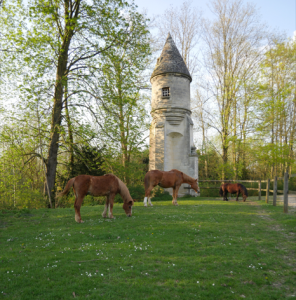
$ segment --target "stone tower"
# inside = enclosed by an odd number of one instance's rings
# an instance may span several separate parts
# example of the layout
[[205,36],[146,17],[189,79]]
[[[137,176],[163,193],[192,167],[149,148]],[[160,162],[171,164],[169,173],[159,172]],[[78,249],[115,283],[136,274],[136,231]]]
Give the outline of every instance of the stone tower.
[[[170,34],[169,34],[161,54],[158,59],[150,80],[152,85],[152,99],[151,104],[152,108],[151,113],[153,119],[150,129],[150,137],[149,168],[151,170],[157,169],[167,171],[173,169],[177,169],[194,178],[198,178],[198,159],[193,142],[193,123],[191,118],[190,101],[190,84],[192,80],[191,76]],[[179,195],[189,194],[189,190],[184,188],[183,184],[179,191]],[[191,195],[197,195],[194,191],[190,190]]]

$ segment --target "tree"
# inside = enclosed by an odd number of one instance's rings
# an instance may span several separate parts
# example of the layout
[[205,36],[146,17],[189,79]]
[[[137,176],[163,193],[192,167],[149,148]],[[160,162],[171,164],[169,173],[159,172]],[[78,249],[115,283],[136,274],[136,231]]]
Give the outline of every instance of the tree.
[[31,126],[18,126],[18,124],[10,124],[1,126],[0,135],[0,206],[3,208],[19,208],[44,207],[45,204],[43,199],[44,181],[44,173],[41,160],[37,159],[37,156],[32,156],[31,158],[26,154],[34,151],[38,151],[39,143],[37,139],[32,138],[33,134]]
[[[211,9],[216,18],[212,22],[206,20],[203,25],[204,57],[204,67],[207,72],[208,83],[206,92],[205,87],[200,86],[200,94],[207,94],[209,98],[213,99],[212,105],[217,108],[217,119],[214,113],[210,113],[213,121],[210,126],[218,131],[221,139],[222,149],[222,159],[225,167],[222,172],[222,178],[225,179],[226,167],[229,162],[229,148],[232,141],[234,146],[238,136],[237,128],[238,110],[240,94],[247,81],[252,79],[256,73],[264,48],[261,46],[265,36],[262,26],[258,20],[254,6],[250,4],[244,5],[241,0],[234,1],[226,0],[215,0],[211,2]],[[236,157],[236,151],[234,147],[234,157]]]
[[[47,167],[46,174],[52,199],[55,192],[55,182],[61,133],[63,132],[63,112],[65,108],[65,100],[78,101],[78,96],[89,91],[81,89],[80,83],[91,77],[90,65],[95,58],[105,52],[124,43],[129,48],[129,36],[131,27],[125,16],[128,11],[135,13],[135,7],[124,1],[107,0],[103,1],[95,0],[90,3],[79,0],[60,0],[52,1],[34,0],[26,4],[12,0],[10,3],[4,3],[3,10],[7,17],[1,20],[4,29],[1,38],[6,47],[14,51],[2,52],[3,61],[10,61],[10,70],[6,64],[8,72],[13,72],[16,81],[22,81],[22,97],[26,99],[26,104],[37,97],[48,104],[47,115],[50,110],[51,116],[50,132],[46,162]],[[66,99],[64,99],[66,82],[68,87]],[[96,65],[98,71],[100,66]],[[53,101],[48,101],[49,97]]]
[[295,41],[278,41],[277,39],[266,53],[264,59],[261,64],[260,99],[257,112],[261,122],[257,125],[258,135],[265,138],[262,144],[260,153],[261,158],[269,167],[269,172],[271,176],[282,175],[286,172],[291,172],[292,164],[294,160],[294,145],[296,125],[296,91],[295,87],[296,75],[295,69],[296,65],[296,45]]
[[168,9],[158,18],[157,23],[158,32],[157,39],[159,45],[159,49],[162,49],[164,43],[168,33],[170,33],[191,75],[197,71],[198,60],[197,45],[200,36],[201,20],[201,12],[196,8],[191,6],[191,1],[184,1],[180,7],[173,7],[173,6]]
[[[101,136],[101,142],[106,146],[105,167],[107,171],[111,171],[122,178],[128,186],[136,176],[137,168],[133,161],[135,157],[141,154],[140,148],[145,145],[145,134],[149,127],[145,105],[148,98],[140,91],[148,86],[145,80],[144,72],[149,62],[150,49],[149,42],[149,35],[145,18],[135,13],[131,13],[125,16],[130,25],[130,34],[124,43],[102,54],[102,68],[101,72],[92,83],[93,90],[98,101],[97,106],[92,112]],[[96,92],[97,85],[99,88]],[[117,157],[121,157],[119,161]]]

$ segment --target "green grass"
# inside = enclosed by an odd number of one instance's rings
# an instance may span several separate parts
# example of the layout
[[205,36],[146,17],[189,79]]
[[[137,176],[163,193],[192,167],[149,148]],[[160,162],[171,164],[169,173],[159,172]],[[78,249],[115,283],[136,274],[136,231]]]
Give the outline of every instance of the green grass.
[[104,206],[81,207],[81,214],[85,223],[77,224],[74,220],[74,208],[12,211],[1,211],[0,216],[0,299],[74,299],[108,299],[261,299],[287,299],[296,297],[296,235],[296,212],[291,210],[288,214],[284,214],[282,207],[274,207],[261,201],[252,202],[248,199],[246,203],[233,201],[226,202],[216,199],[197,198],[193,200],[179,200],[179,207],[172,206],[171,201],[154,203],[154,207],[143,207],[143,203],[135,203],[132,218],[126,217],[120,203],[114,206],[114,221],[100,217]]

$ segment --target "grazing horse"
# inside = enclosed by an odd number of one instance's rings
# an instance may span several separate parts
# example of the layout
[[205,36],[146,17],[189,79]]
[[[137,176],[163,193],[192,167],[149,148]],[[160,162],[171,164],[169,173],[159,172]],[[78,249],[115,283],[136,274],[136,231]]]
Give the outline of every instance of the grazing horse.
[[147,206],[147,197],[149,206],[153,206],[151,202],[151,197],[150,195],[153,188],[157,185],[163,188],[168,188],[173,187],[173,198],[172,202],[174,205],[178,205],[177,201],[178,191],[182,183],[190,184],[192,189],[198,193],[199,191],[197,180],[175,169],[168,171],[152,170],[146,173],[144,180],[145,187],[145,191],[144,206]]
[[129,191],[125,184],[118,178],[112,174],[107,174],[103,176],[80,175],[69,180],[64,189],[64,191],[59,194],[58,197],[61,197],[68,194],[72,186],[74,191],[75,197],[75,202],[74,206],[75,210],[75,221],[79,223],[83,223],[80,213],[80,208],[82,204],[84,197],[88,194],[95,196],[105,196],[107,197],[104,211],[102,215],[105,219],[107,216],[108,205],[109,207],[109,218],[114,218],[113,213],[113,207],[114,199],[115,195],[119,193],[123,199],[123,208],[127,216],[130,217],[132,214],[132,206],[134,202],[130,195]]
[[241,193],[243,198],[244,203],[245,202],[247,197],[248,197],[248,193],[246,187],[243,185],[239,183],[232,184],[228,183],[223,183],[225,184],[222,184],[219,190],[219,193],[222,198],[223,196],[223,201],[228,201],[227,196],[228,193],[232,194],[236,193],[237,197],[236,196],[236,201],[238,201],[239,194]]

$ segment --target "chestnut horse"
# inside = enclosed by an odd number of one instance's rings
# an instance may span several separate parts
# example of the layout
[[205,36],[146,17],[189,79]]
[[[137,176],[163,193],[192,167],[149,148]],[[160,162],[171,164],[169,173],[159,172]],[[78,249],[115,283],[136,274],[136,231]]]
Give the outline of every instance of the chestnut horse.
[[221,185],[219,192],[220,196],[223,197],[223,201],[228,201],[227,196],[228,193],[232,194],[236,193],[237,197],[236,196],[236,201],[238,201],[238,198],[241,192],[243,199],[244,203],[245,202],[247,197],[248,197],[248,193],[246,187],[243,185],[239,183],[229,184],[231,183],[225,183]]
[[109,218],[113,218],[113,207],[114,199],[115,195],[119,193],[123,199],[123,208],[127,216],[130,217],[132,214],[132,206],[134,202],[130,195],[129,191],[125,184],[118,178],[112,174],[107,174],[103,176],[80,175],[69,180],[64,189],[64,191],[59,194],[58,197],[61,197],[68,194],[72,186],[74,191],[75,197],[75,202],[74,206],[75,210],[75,221],[79,223],[83,223],[80,213],[80,208],[82,204],[84,197],[88,194],[95,196],[106,196],[106,202],[104,211],[102,215],[105,218],[107,215],[108,205],[109,207]]
[[168,171],[152,170],[146,173],[144,180],[145,187],[145,191],[144,206],[147,207],[147,197],[149,206],[153,206],[151,202],[151,197],[150,195],[153,188],[157,185],[164,188],[168,188],[173,187],[173,198],[172,202],[174,205],[178,205],[177,201],[178,191],[182,183],[190,184],[192,189],[198,193],[199,191],[197,180],[187,175],[182,172],[175,169]]

